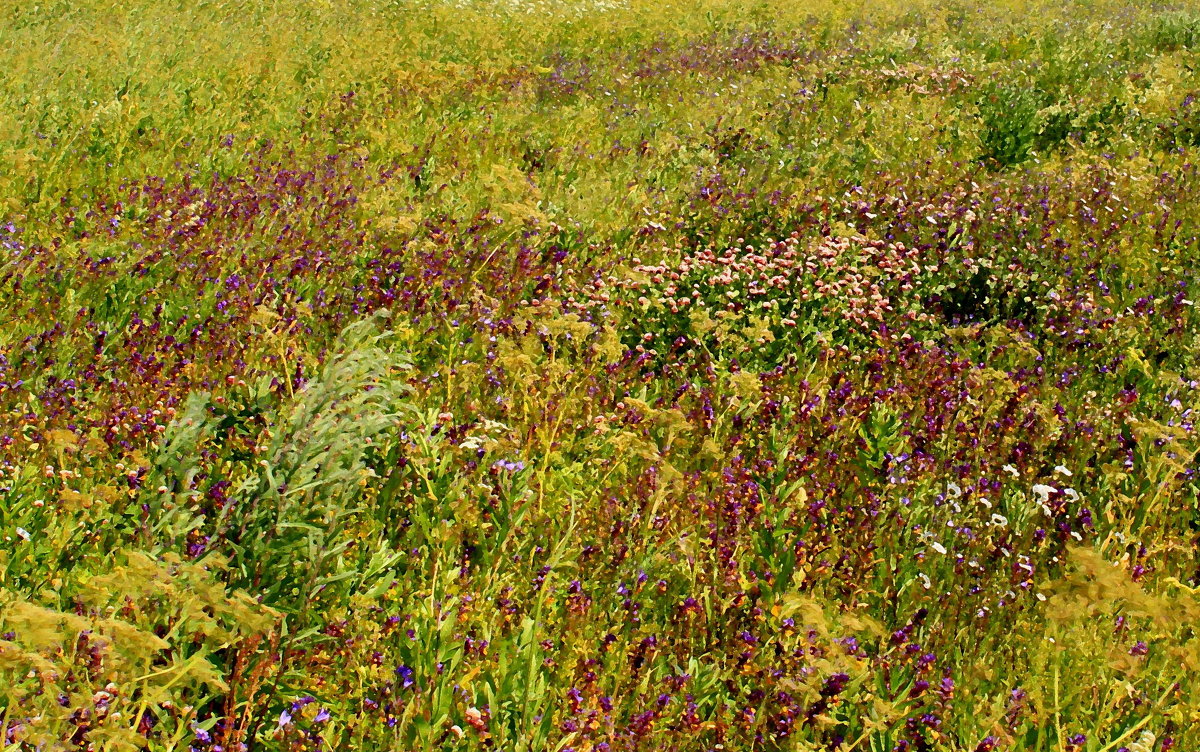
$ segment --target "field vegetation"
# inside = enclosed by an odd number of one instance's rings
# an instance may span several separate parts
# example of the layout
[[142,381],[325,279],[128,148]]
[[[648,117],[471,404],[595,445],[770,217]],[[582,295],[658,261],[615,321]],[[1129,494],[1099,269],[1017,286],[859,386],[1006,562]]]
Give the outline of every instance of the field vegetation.
[[1106,1],[462,0],[42,0],[0,8],[0,750],[331,750],[992,752],[1182,752],[1200,748],[1200,438],[1195,427],[1200,401],[1200,5]]

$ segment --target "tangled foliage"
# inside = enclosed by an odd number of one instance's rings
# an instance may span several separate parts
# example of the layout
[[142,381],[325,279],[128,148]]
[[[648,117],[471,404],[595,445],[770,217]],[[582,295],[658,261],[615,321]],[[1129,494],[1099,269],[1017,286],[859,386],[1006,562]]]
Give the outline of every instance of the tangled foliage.
[[365,0],[253,2],[18,3],[0,12],[0,670],[0,750],[360,750],[986,752],[1179,752],[1200,747],[1200,486],[1198,482],[1200,195],[1200,10],[1188,3],[1002,1],[993,3],[573,0]]

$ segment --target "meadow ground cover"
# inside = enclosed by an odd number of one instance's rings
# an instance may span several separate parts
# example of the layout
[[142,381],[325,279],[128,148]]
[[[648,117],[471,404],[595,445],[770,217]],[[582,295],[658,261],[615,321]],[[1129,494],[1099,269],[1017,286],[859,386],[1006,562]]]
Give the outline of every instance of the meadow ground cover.
[[5,5],[0,23],[0,750],[495,750],[504,752],[674,750],[1181,752],[1200,748],[1199,316],[1200,212],[1200,7],[1185,3],[632,1],[87,1]]

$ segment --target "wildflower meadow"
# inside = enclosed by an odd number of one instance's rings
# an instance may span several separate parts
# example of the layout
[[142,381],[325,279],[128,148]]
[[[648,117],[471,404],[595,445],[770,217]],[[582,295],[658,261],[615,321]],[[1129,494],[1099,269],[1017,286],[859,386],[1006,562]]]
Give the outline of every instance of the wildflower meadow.
[[1200,108],[1200,4],[1153,0],[871,0],[39,0],[0,7],[0,752],[484,751],[505,752],[1189,752],[1200,747]]

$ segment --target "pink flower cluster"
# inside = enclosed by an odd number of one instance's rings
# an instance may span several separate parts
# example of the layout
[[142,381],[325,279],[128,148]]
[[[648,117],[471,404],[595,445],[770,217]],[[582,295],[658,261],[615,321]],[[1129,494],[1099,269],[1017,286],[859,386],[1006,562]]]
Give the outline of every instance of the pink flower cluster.
[[[656,264],[641,263],[637,258],[629,274],[609,276],[610,286],[626,293],[622,299],[636,299],[641,307],[654,306],[678,315],[696,308],[737,313],[767,315],[772,322],[794,327],[798,316],[834,317],[864,332],[899,318],[912,321],[929,319],[922,310],[916,290],[920,276],[938,271],[936,266],[922,265],[915,250],[900,242],[887,242],[855,234],[805,237],[796,232],[781,240],[767,239],[761,248],[742,242],[718,252],[708,247],[680,255],[677,261],[669,260],[673,253],[664,253],[665,260]],[[588,304],[609,305],[613,296],[607,286],[597,285],[589,291]]]

